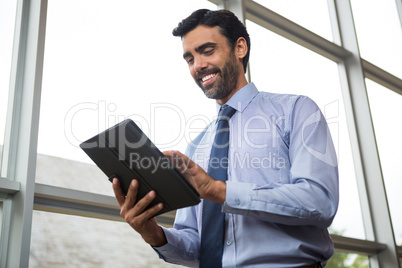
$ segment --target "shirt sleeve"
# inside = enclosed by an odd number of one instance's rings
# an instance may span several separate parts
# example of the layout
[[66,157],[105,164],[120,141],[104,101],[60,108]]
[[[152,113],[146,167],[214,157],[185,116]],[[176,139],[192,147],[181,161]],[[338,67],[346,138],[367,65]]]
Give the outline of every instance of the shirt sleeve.
[[[202,202],[197,206],[187,207],[177,210],[174,226],[173,228],[166,228],[162,227],[163,230],[167,239],[167,244],[161,247],[153,247],[161,259],[167,262],[192,267],[199,267],[200,235],[199,228],[197,220],[198,207],[202,206]],[[191,142],[187,146],[185,153],[188,157],[192,158],[195,151],[200,142],[212,123],[211,123]]]
[[232,213],[256,217],[263,220],[289,225],[313,225],[324,228],[328,227],[332,222],[337,210],[339,197],[337,159],[331,136],[325,119],[317,105],[309,98],[301,96],[297,98],[288,114],[287,130],[289,145],[289,183],[269,182],[263,186],[252,183],[253,179],[249,179],[250,183],[243,182],[227,181],[226,200],[223,206],[223,212]]
[[199,251],[200,243],[196,218],[195,207],[188,207],[177,210],[175,221],[174,228],[168,228],[162,227],[163,230],[167,239],[167,244],[160,247],[153,247],[161,259],[170,263],[182,265],[189,267],[198,267],[199,263]]

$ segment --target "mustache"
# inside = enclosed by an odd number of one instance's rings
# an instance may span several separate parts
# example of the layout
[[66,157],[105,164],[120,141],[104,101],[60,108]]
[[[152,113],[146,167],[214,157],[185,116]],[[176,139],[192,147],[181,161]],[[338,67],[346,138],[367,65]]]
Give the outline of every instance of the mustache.
[[207,74],[214,73],[219,73],[222,71],[219,68],[215,67],[212,68],[203,70],[202,70],[197,73],[195,77],[198,81],[199,80],[204,76]]

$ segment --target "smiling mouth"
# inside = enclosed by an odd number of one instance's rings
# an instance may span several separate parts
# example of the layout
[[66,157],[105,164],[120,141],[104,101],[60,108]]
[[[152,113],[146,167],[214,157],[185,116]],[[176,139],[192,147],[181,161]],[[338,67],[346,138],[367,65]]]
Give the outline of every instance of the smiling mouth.
[[214,74],[210,74],[205,76],[201,78],[201,80],[203,83],[212,78],[216,76],[218,74],[216,73],[212,73]]

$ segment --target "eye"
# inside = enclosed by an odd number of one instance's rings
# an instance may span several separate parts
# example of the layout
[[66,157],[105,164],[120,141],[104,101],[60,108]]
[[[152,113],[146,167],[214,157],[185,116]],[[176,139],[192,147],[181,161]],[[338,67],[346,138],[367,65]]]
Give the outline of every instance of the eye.
[[214,53],[214,49],[207,49],[209,50],[204,50],[204,54],[206,55],[210,55]]
[[194,60],[193,58],[188,58],[184,60],[188,63],[186,64],[192,64]]

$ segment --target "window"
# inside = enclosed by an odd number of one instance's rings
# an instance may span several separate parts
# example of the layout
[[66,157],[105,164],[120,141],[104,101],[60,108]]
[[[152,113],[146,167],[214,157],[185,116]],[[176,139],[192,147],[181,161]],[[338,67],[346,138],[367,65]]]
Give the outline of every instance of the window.
[[[155,267],[166,266],[126,223],[73,216],[65,214],[83,215],[80,204],[95,198],[92,217],[107,218],[102,212],[113,197],[93,195],[88,192],[112,195],[112,190],[106,178],[77,145],[83,141],[127,117],[135,120],[161,150],[176,149],[183,151],[188,141],[215,117],[215,102],[207,99],[193,81],[182,58],[181,41],[170,34],[181,18],[198,8],[216,9],[217,0],[132,1],[128,0],[48,1],[20,1],[0,1],[0,155],[9,165],[11,170],[24,170],[21,176],[5,175],[6,169],[0,170],[0,267],[7,262],[16,267],[27,264],[29,258],[31,267],[75,266],[77,260],[89,267],[106,265],[118,255],[122,266],[130,266],[134,263]],[[384,267],[386,261],[396,265],[393,255],[396,251],[401,261],[401,246],[396,248],[391,238],[394,233],[397,244],[402,245],[402,216],[398,206],[402,201],[395,189],[401,189],[399,164],[402,132],[397,115],[401,114],[400,95],[369,80],[366,82],[379,157],[371,150],[369,157],[358,153],[374,146],[374,142],[365,140],[364,136],[372,137],[373,131],[355,133],[352,122],[350,130],[346,125],[344,103],[349,104],[349,95],[341,96],[337,65],[327,58],[338,60],[348,70],[357,71],[349,77],[341,70],[343,92],[347,94],[348,86],[363,78],[359,68],[346,58],[349,53],[346,49],[331,43],[331,30],[327,8],[334,8],[325,1],[290,1],[254,0],[290,20],[291,27],[277,18],[269,18],[270,11],[259,12],[260,6],[253,1],[243,1],[248,15],[259,14],[250,18],[285,36],[281,37],[249,21],[247,25],[252,38],[253,48],[250,61],[252,79],[260,90],[308,95],[317,102],[327,119],[338,153],[340,177],[340,207],[331,229],[337,251],[327,267],[349,266],[360,267]],[[400,49],[402,42],[397,11],[394,0],[376,0],[364,1],[352,0],[355,21],[341,21],[342,32],[350,32],[355,24],[361,53],[368,76],[396,91],[401,80],[383,73],[387,72],[400,77],[402,59]],[[7,152],[2,157],[6,123],[12,107],[7,108],[11,74],[17,73],[16,80],[21,81],[34,75],[37,80],[42,73],[42,57],[32,49],[18,51],[20,59],[28,59],[29,64],[12,64],[13,47],[30,48],[43,44],[45,35],[35,30],[37,25],[42,30],[47,19],[46,42],[43,75],[42,85],[22,87],[23,98],[14,97],[15,106],[24,107],[25,102],[34,103],[33,109],[13,114],[13,122],[21,122],[19,137]],[[371,185],[361,185],[380,182],[375,176],[366,181],[361,176],[368,174],[371,161],[376,164],[380,159],[390,211],[372,209],[373,200],[386,194],[380,189],[375,189],[379,194],[373,198]],[[365,227],[379,226],[378,210],[392,217],[394,232],[389,228],[367,230],[367,242],[364,234],[360,207],[372,212],[371,216],[364,214]],[[31,157],[36,144],[36,118],[39,108],[41,112],[40,120],[37,165],[35,171],[35,157]],[[347,117],[370,119],[366,109],[352,111],[348,105]],[[14,25],[22,25],[21,37],[20,44],[13,44]],[[300,38],[292,31],[299,25],[318,35],[313,36],[303,31]],[[25,228],[31,224],[31,194],[35,194],[32,233]],[[34,88],[38,90],[43,89],[40,104],[36,94],[24,94]],[[21,191],[24,185],[34,185],[33,173],[37,183],[47,183]],[[360,179],[357,187],[353,162],[363,163],[355,169]],[[359,203],[358,188],[360,194],[367,195],[369,202]],[[124,241],[112,234],[116,229],[124,233]],[[59,210],[71,201],[75,210]],[[66,193],[71,200],[63,201],[57,193]],[[377,252],[386,257],[364,257]],[[65,215],[40,211],[42,210],[61,211]],[[342,14],[350,6],[348,1],[338,15]],[[31,137],[23,130],[32,126]],[[289,39],[296,41],[309,49],[293,44]],[[22,147],[29,154],[17,154]],[[49,187],[49,184],[70,189]],[[363,255],[349,254],[351,250]],[[352,160],[351,146],[356,159]],[[121,252],[109,250],[118,247]],[[106,244],[98,243],[101,238]]]
[[329,268],[348,267],[365,268],[369,268],[368,256],[360,255],[359,254],[347,253],[336,252],[330,259],[325,267]]
[[252,80],[260,90],[281,93],[286,93],[306,95],[313,99],[318,105],[326,117],[337,152],[339,164],[340,190],[340,202],[338,212],[331,228],[337,231],[342,231],[344,235],[359,238],[365,238],[364,234],[352,156],[342,96],[339,81],[337,64],[314,53],[247,20],[246,25],[253,43],[250,58]]
[[179,267],[175,265],[170,265],[159,259],[153,249],[142,240],[141,236],[137,233],[125,222],[117,222],[101,220],[83,217],[36,211],[33,212],[33,219],[29,267]]
[[402,113],[402,96],[393,92],[366,78],[366,82],[370,105],[377,143],[386,190],[392,219],[396,243],[402,246],[402,212],[399,205],[402,203],[402,198],[400,194],[400,189],[402,189],[402,179],[401,181],[402,168],[400,162],[402,158],[402,127],[400,117]]
[[3,219],[2,221],[3,217],[3,201],[1,197],[0,200],[0,237],[1,239],[3,234],[2,233]]
[[402,45],[401,22],[399,21],[396,4],[395,0],[373,0],[369,1],[353,0],[351,1],[354,19],[359,45],[361,56],[365,59],[382,68],[396,76],[402,78],[402,50],[400,49]]
[[16,1],[1,1],[0,4],[0,70],[0,140],[0,170],[1,172],[2,160],[2,149],[4,141],[5,128],[7,111],[8,96],[10,79],[11,62],[13,42],[15,22],[16,8]]
[[[122,0],[112,1],[58,1],[49,3],[48,12],[39,133],[38,151],[41,155],[38,160],[37,178],[36,182],[106,194],[112,194],[110,185],[103,174],[81,176],[77,173],[72,174],[76,181],[63,179],[69,171],[69,167],[65,165],[60,173],[50,162],[66,162],[60,158],[83,162],[92,163],[79,147],[80,143],[124,119],[129,118],[134,120],[161,150],[174,149],[184,151],[192,131],[200,131],[215,114],[214,102],[205,98],[188,73],[187,66],[182,57],[181,40],[171,34],[173,29],[179,23],[178,18],[182,19],[198,8],[216,9],[215,5],[204,0],[194,1],[159,1],[157,9],[152,1],[136,1]],[[172,6],[175,6],[175,16],[171,15]],[[55,176],[48,176],[53,168]],[[99,182],[102,186],[94,188]]]
[[331,26],[328,13],[328,8],[327,1],[322,1],[306,0],[302,1],[292,0],[279,1],[273,0],[256,0],[256,2],[296,23],[328,40],[332,41],[332,35]]

